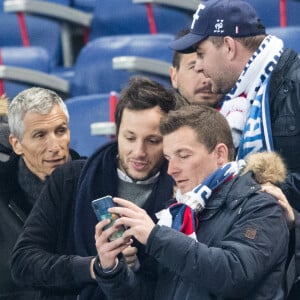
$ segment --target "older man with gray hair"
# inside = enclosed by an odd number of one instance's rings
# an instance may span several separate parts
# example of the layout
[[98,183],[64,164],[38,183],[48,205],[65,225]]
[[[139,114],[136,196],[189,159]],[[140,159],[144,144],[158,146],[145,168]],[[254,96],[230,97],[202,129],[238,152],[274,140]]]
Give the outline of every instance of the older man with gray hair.
[[17,300],[24,299],[33,299],[33,291],[25,290],[17,287],[12,280],[10,273],[10,255],[13,247],[31,210],[43,187],[46,179],[56,167],[63,164],[72,159],[78,159],[79,155],[75,152],[69,149],[70,138],[69,123],[69,115],[65,104],[61,98],[54,92],[43,88],[30,88],[18,94],[12,101],[9,106],[8,113],[8,121],[10,130],[9,141],[14,151],[6,162],[1,162],[0,173],[0,207],[1,217],[0,238],[1,242],[0,258],[0,299],[13,299]]

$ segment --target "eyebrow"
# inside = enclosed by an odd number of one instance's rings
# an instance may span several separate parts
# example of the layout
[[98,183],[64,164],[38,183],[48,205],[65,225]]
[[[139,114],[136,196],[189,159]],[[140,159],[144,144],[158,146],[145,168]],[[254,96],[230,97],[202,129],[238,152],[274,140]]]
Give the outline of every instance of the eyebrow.
[[65,122],[65,121],[61,123],[56,126],[57,127],[66,125],[67,127],[68,123],[69,122]]
[[[64,121],[65,122],[62,122],[56,125],[54,128],[58,128],[64,126],[68,127],[68,123]],[[48,131],[49,128],[35,128],[32,132]]]
[[192,60],[194,61],[191,61],[186,65],[190,66],[195,65],[196,61],[197,60]]
[[181,149],[177,149],[174,153],[175,155],[179,155],[185,152],[191,152],[191,150],[187,148],[179,148]]
[[[162,135],[158,134],[149,134],[151,135],[146,135],[146,138],[153,137],[158,138],[156,137],[162,138]],[[136,133],[130,130],[126,130],[128,129],[124,130],[125,131],[122,133],[127,134],[137,135]]]

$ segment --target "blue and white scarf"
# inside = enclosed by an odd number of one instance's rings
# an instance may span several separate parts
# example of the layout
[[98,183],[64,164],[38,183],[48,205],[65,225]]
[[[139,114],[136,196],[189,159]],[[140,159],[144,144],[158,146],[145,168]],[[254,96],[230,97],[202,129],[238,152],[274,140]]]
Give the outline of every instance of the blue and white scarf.
[[269,151],[273,150],[272,136],[270,123],[269,100],[268,84],[271,74],[283,51],[283,41],[274,36],[268,35],[257,50],[252,56],[248,62],[235,85],[226,96],[220,111],[227,119],[231,128],[235,146],[238,150],[237,159],[243,159],[249,154],[254,152]]
[[196,214],[204,209],[213,191],[220,187],[223,183],[232,178],[245,166],[245,162],[241,159],[240,161],[230,162],[216,170],[215,172],[210,175],[200,184],[191,191],[184,194],[181,194],[180,190],[177,190],[176,197],[177,202],[169,207],[157,213],[156,216],[159,220],[158,224],[168,226],[180,231],[193,238],[196,239],[196,231],[197,221]]

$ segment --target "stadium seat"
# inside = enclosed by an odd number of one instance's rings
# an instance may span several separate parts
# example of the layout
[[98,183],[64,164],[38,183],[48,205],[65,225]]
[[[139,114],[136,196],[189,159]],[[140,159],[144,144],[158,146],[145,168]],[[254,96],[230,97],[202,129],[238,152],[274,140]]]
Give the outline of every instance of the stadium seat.
[[[53,42],[55,44],[59,43],[60,58],[64,67],[70,67],[73,63],[73,53],[71,50],[73,46],[72,41],[72,35],[74,27],[74,24],[79,24],[83,26],[89,26],[91,21],[92,15],[83,12],[68,6],[59,2],[64,1],[66,4],[68,0],[59,0],[53,1],[45,0],[7,0],[3,2],[5,12],[8,17],[13,17],[16,19],[15,13],[26,13],[26,25],[30,19],[40,20],[40,23],[35,27],[31,26],[36,30],[40,29],[40,33],[36,37],[41,44],[47,49],[47,47],[54,47],[50,44]],[[48,32],[43,29],[43,22],[47,22],[55,25],[56,28],[51,28],[48,30],[55,32],[58,30],[57,39],[50,39]],[[35,45],[31,39],[30,32],[31,28],[28,23],[28,28],[31,44]],[[49,55],[51,59],[53,57]]]
[[284,44],[285,48],[290,48],[294,50],[300,54],[300,38],[299,40],[300,34],[300,26],[288,26],[286,27],[271,27],[267,28],[267,33],[270,34],[274,35],[280,38],[284,41]]
[[[170,84],[169,80],[168,69],[171,63],[172,55],[172,51],[168,46],[174,38],[171,34],[158,34],[154,35],[146,34],[138,34],[136,35],[126,35],[102,37],[89,42],[82,50],[79,55],[75,67],[75,73],[74,78],[71,84],[71,92],[72,96],[102,93],[106,93],[114,90],[118,92],[127,84],[129,78],[134,75],[145,75],[167,86]],[[117,56],[119,59],[116,63],[116,69],[113,68],[113,61]],[[139,66],[134,68],[134,64]],[[144,60],[147,62],[143,65]],[[143,64],[139,65],[140,61]],[[150,62],[146,59],[150,59]]]
[[[101,0],[103,1],[98,1],[95,7],[94,14],[91,25],[90,40],[100,37],[112,35],[131,34],[143,34],[151,32],[148,20],[147,9],[146,5],[144,4],[133,3],[133,0]],[[191,21],[191,17],[193,12],[163,5],[153,5],[153,19],[156,24],[157,32],[160,33],[168,33],[175,34],[183,28],[189,28]]]
[[[142,3],[133,3],[137,0],[104,0],[74,1],[73,7],[60,6],[56,3],[52,3],[48,1],[30,0],[6,0],[4,7],[6,12],[25,12],[31,14],[36,14],[53,19],[57,19],[62,25],[62,41],[64,62],[64,66],[71,66],[75,60],[76,54],[72,53],[73,46],[71,36],[73,27],[80,26],[88,28],[90,33],[86,40],[90,41],[96,38],[111,35],[153,33],[152,30],[154,23],[158,33],[166,33],[175,34],[183,28],[189,27],[191,22],[191,17],[194,9],[182,9],[187,6],[182,4],[178,7],[162,4],[164,3],[152,5],[151,16],[149,11],[150,5]],[[195,6],[195,0],[186,0],[185,2],[192,2]],[[86,12],[80,11],[76,8],[85,8]],[[181,1],[175,1],[179,5]]]
[[49,74],[50,64],[48,54],[46,50],[40,47],[2,47],[0,50],[0,94],[5,93],[9,99],[11,99],[24,89],[33,86],[43,86],[55,90],[64,97],[69,93],[69,85],[67,81]]
[[300,20],[299,16],[300,12],[300,3],[299,1],[291,0],[286,0],[286,10],[287,26],[300,26]]
[[[4,6],[5,0],[0,0],[0,47],[17,46],[27,46],[42,47],[47,50],[51,64],[50,67],[60,65],[62,61],[61,40],[61,28],[57,22],[53,20],[47,19],[37,16],[30,16],[26,15],[19,17],[15,14],[10,14],[5,12]],[[71,0],[51,0],[59,2],[63,1],[66,2]]]
[[280,25],[279,4],[279,0],[246,0],[246,2],[248,2],[254,7],[257,12],[263,23],[266,27],[271,26],[278,26]]
[[95,8],[97,0],[73,0],[72,3],[72,7],[88,12],[93,12],[93,11]]
[[110,93],[106,93],[104,94],[96,94],[84,96],[79,96],[67,99],[65,102],[67,106],[70,116],[70,122],[71,140],[70,147],[82,155],[88,157],[99,147],[113,138],[111,135],[92,135],[91,130],[91,124],[98,122],[110,122]]
[[[245,0],[248,2],[255,8],[263,23],[267,27],[271,27],[280,26],[280,0]],[[286,11],[287,25],[289,26],[296,25],[300,25],[299,12],[300,14],[300,2],[293,0],[286,0]]]

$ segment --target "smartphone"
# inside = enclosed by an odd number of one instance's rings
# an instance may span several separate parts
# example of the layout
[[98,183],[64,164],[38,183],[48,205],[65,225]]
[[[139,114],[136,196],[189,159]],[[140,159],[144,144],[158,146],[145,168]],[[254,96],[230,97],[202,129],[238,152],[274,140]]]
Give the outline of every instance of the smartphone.
[[[108,224],[103,228],[106,229],[112,226],[114,222],[120,216],[117,214],[108,212],[108,208],[116,206],[112,200],[112,196],[108,195],[103,197],[96,199],[91,202],[92,207],[94,211],[98,221],[101,221],[105,219],[109,219],[112,221]],[[112,241],[122,236],[125,230],[125,226],[121,226],[118,231],[113,233],[109,238],[109,241]]]

